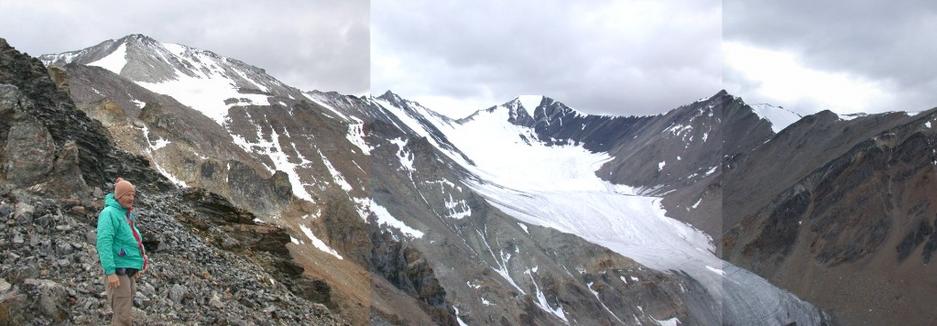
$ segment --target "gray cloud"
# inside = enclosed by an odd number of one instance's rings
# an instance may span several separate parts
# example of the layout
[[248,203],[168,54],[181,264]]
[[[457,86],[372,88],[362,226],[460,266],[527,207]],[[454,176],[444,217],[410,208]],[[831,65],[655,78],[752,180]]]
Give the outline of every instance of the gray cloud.
[[474,1],[470,7],[456,1],[425,1],[388,2],[372,2],[372,92],[391,89],[407,97],[445,96],[471,103],[497,104],[522,94],[541,94],[553,97],[583,111],[595,113],[642,114],[663,112],[701,97],[710,96],[721,88],[721,1],[692,1],[687,3],[634,1],[540,1],[534,2]]
[[[932,61],[937,55],[937,1],[883,1],[869,0],[847,1],[764,1],[732,0],[724,2],[724,36],[726,41],[743,42],[757,47],[795,54],[805,67],[823,72],[847,74],[856,78],[885,85],[883,91],[890,99],[876,104],[881,106],[862,108],[868,111],[899,109],[919,110],[937,106],[937,67]],[[758,82],[732,78],[727,74],[727,82],[742,84]]]
[[131,3],[113,0],[87,1],[22,1],[0,1],[0,28],[11,45],[34,55],[75,50],[133,33],[145,34],[164,42],[179,43],[216,52],[265,69],[273,76],[291,85],[304,89],[332,90],[353,94],[367,93],[369,81],[369,2],[365,0],[343,1],[312,1],[294,0],[272,1],[135,1]]

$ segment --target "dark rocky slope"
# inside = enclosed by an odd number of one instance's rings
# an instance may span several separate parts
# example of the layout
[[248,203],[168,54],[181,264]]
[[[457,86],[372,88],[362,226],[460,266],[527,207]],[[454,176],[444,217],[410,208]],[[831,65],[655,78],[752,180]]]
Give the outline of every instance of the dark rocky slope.
[[[76,108],[66,92],[59,90],[40,61],[18,52],[0,38],[0,141],[2,145],[0,183],[0,279],[0,324],[104,324],[108,318],[103,299],[103,280],[94,247],[94,230],[104,191],[119,174],[139,185],[138,209],[153,265],[141,282],[136,302],[138,319],[145,324],[188,323],[226,324],[342,324],[341,320],[316,301],[329,302],[326,288],[316,287],[316,281],[304,279],[286,253],[285,240],[289,237],[278,228],[248,224],[232,215],[242,216],[229,204],[181,193],[168,181],[150,168],[147,160],[116,148],[102,125]],[[241,223],[240,230],[226,233],[240,245],[232,246],[212,240],[210,234],[195,232],[182,221],[193,219],[221,225],[233,219]]]
[[[874,115],[850,121],[830,120],[823,111],[813,119],[827,119],[826,125],[847,135],[855,129],[875,134],[870,137],[830,137],[820,141],[846,143],[843,147],[830,146],[827,155],[838,155],[805,175],[751,214],[731,216],[734,212],[746,212],[745,207],[730,211],[730,201],[725,204],[727,216],[740,221],[729,229],[722,241],[725,256],[829,310],[845,324],[931,324],[937,321],[937,315],[927,304],[937,289],[937,283],[930,281],[936,271],[930,262],[937,245],[934,235],[936,211],[933,202],[937,195],[937,153],[937,133],[931,126],[937,114],[932,110],[913,116],[901,113]],[[741,162],[740,166],[754,163]]]

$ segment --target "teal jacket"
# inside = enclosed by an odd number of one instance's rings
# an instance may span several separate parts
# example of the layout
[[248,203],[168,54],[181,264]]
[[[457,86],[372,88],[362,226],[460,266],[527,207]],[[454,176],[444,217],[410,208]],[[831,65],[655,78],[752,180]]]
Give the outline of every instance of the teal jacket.
[[[96,248],[105,275],[115,274],[115,268],[126,268],[143,269],[144,259],[126,217],[128,210],[121,206],[112,193],[105,195],[105,206],[98,216]],[[131,214],[131,218],[136,225],[136,214]],[[140,234],[138,229],[136,234]]]

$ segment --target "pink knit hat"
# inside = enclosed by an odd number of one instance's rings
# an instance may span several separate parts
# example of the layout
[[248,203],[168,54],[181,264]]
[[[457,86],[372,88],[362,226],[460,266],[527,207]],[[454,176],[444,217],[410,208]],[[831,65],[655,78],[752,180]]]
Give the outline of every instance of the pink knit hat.
[[114,192],[115,198],[120,198],[127,194],[131,193],[135,191],[135,186],[130,182],[125,180],[120,177],[118,177],[115,183],[115,188]]

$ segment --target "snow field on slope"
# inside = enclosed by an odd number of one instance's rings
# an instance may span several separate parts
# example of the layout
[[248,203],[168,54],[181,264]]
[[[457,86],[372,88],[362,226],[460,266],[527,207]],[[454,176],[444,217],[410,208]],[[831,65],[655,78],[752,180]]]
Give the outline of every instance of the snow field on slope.
[[[216,58],[197,51],[187,51],[184,46],[168,43],[162,43],[168,52],[181,62],[189,63],[197,76],[190,76],[180,71],[174,71],[175,79],[156,83],[136,81],[136,83],[151,91],[162,94],[169,95],[181,103],[201,112],[221,126],[225,126],[229,107],[236,105],[270,105],[265,94],[248,94],[240,93],[235,81],[226,76],[221,66],[228,65],[224,58]],[[231,98],[247,100],[229,104],[224,103],[224,101]],[[261,89],[266,89],[248,78],[244,78]]]
[[97,66],[108,70],[116,74],[120,74],[123,68],[127,64],[126,53],[126,44],[122,43],[113,52],[106,56],[94,62],[87,64],[89,66]]
[[768,104],[754,104],[750,106],[757,115],[771,123],[771,127],[774,133],[778,133],[788,126],[801,119],[801,116],[795,113],[780,107],[773,106]]
[[304,225],[300,225],[301,230],[304,234],[312,243],[314,247],[318,249],[335,257],[340,260],[343,260],[343,257],[336,251],[323,242],[322,240],[315,236],[313,232],[309,228]]
[[256,128],[258,142],[254,143],[249,142],[243,137],[232,134],[233,142],[247,152],[252,153],[256,153],[267,156],[273,162],[274,166],[270,167],[262,163],[269,172],[273,173],[277,170],[282,171],[286,173],[290,182],[292,191],[295,196],[299,198],[310,202],[314,202],[312,196],[305,188],[306,184],[302,182],[296,168],[312,163],[297,152],[298,157],[301,161],[298,165],[289,161],[289,157],[283,150],[280,140],[280,136],[275,128],[271,128],[271,133],[269,140],[262,135],[260,128]]

